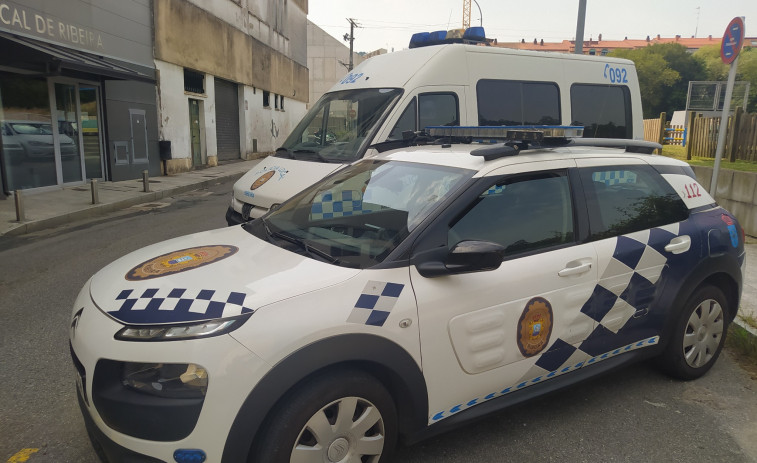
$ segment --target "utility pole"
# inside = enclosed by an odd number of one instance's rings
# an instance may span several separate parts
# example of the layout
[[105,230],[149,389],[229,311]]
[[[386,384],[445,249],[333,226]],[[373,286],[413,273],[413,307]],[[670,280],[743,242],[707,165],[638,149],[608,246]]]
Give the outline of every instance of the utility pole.
[[586,7],[586,0],[579,0],[579,8],[577,21],[577,25],[575,45],[575,54],[583,54],[583,40],[585,23]]
[[351,18],[347,18],[350,24],[350,33],[343,36],[344,40],[349,41],[350,45],[349,60],[348,72],[352,71],[354,63],[353,62],[353,52],[354,32],[354,28],[359,26],[355,21],[355,20]]

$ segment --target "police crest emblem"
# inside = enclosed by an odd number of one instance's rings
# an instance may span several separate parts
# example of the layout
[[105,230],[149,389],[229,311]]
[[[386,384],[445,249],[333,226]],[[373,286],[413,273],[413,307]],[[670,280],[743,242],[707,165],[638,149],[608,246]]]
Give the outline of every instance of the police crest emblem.
[[234,254],[238,251],[238,247],[227,245],[214,245],[210,246],[203,246],[179,250],[156,257],[140,264],[131,269],[125,276],[126,280],[133,281],[139,281],[151,279],[177,273],[196,268],[224,259]]
[[552,330],[553,322],[553,314],[551,304],[546,299],[539,297],[535,297],[528,302],[519,320],[518,326],[517,341],[518,347],[524,357],[530,357],[539,353],[548,345]]

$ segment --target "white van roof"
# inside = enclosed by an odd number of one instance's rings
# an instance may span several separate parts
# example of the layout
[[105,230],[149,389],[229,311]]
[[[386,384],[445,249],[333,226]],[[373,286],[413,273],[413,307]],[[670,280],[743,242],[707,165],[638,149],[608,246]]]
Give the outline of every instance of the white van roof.
[[[329,91],[363,88],[405,88],[413,86],[411,81],[416,76],[425,85],[449,85],[469,81],[469,68],[461,63],[467,63],[472,55],[480,55],[500,56],[505,59],[509,56],[517,60],[532,58],[541,60],[550,59],[558,60],[563,63],[567,61],[577,62],[582,61],[598,64],[612,63],[627,66],[633,66],[633,61],[603,56],[590,56],[550,52],[518,50],[514,49],[460,44],[445,44],[404,50],[375,56],[361,63],[343,79],[332,87]],[[556,60],[555,65],[559,68]]]

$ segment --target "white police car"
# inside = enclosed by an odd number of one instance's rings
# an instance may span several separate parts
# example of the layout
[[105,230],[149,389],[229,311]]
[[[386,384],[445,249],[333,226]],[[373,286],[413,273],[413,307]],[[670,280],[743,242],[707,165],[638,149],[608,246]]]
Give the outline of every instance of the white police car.
[[[469,420],[632,361],[655,356],[670,375],[688,380],[702,375],[715,363],[739,303],[745,259],[743,232],[733,216],[714,202],[683,162],[644,153],[659,145],[629,140],[543,138],[538,132],[509,129],[509,143],[483,146],[445,138],[442,145],[404,147],[356,163],[308,188],[269,214],[245,225],[195,234],[150,246],[117,260],[92,277],[75,302],[70,336],[81,408],[95,447],[110,461],[315,462],[386,461],[397,441],[413,442]],[[490,129],[444,128],[438,134],[482,138],[505,136]]]

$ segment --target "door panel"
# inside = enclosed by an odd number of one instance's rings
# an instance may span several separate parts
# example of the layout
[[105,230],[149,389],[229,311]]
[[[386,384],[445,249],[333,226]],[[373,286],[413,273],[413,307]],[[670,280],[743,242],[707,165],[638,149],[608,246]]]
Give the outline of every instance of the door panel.
[[593,243],[575,244],[572,198],[566,168],[573,166],[572,161],[537,163],[551,171],[523,172],[524,166],[512,166],[496,172],[498,181],[492,185],[485,183],[482,192],[460,218],[447,226],[448,248],[467,240],[492,241],[504,247],[505,259],[497,270],[428,278],[424,278],[412,266],[411,277],[418,304],[423,364],[429,390],[431,422],[445,418],[463,409],[581,367],[590,356],[577,348],[594,330],[597,321],[580,311],[591,296],[598,280],[596,251]]

